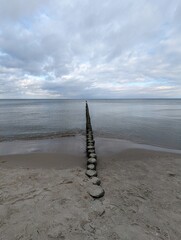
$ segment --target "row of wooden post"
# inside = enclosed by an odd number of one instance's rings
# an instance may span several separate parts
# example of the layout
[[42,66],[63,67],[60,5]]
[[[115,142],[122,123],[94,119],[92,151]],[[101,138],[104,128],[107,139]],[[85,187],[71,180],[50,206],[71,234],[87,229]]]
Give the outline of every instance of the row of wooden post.
[[99,198],[103,196],[104,196],[104,191],[100,185],[101,183],[100,179],[97,176],[97,169],[96,171],[97,165],[97,157],[95,149],[95,143],[92,126],[91,124],[91,120],[89,111],[89,107],[87,101],[86,102],[86,145],[87,161],[87,169],[86,174],[90,179],[93,185],[89,192],[90,195],[95,198]]

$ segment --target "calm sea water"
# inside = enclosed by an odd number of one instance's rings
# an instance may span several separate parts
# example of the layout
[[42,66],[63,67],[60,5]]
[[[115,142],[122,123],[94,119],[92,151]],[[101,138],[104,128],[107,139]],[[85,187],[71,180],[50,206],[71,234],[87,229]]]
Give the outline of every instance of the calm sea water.
[[[151,145],[176,149],[181,149],[181,100],[88,100],[94,133],[97,136],[118,138]],[[38,138],[56,136],[67,134],[85,133],[85,101],[81,100],[0,100],[0,137],[1,141],[24,138]]]

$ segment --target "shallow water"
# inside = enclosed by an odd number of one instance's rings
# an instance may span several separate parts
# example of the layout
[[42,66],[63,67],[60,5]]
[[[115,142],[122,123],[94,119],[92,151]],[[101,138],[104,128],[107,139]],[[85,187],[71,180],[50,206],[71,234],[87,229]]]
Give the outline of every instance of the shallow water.
[[85,101],[63,100],[0,100],[0,138],[4,140],[11,139],[15,139],[22,138],[26,139],[39,138],[44,138],[53,136],[55,137],[63,135],[61,134],[66,134],[70,135],[81,132],[85,127],[84,104]]
[[89,106],[90,112],[92,119],[92,123],[94,131],[98,136],[113,137],[128,140],[139,143],[175,149],[181,149],[181,100],[102,100],[98,101],[89,101]]
[[[161,100],[88,100],[91,117],[95,136],[117,138],[150,145],[175,149],[181,149],[181,100]],[[56,137],[64,135],[70,135],[80,133],[85,133],[85,100],[0,100],[0,137],[1,141],[19,139],[34,139]]]

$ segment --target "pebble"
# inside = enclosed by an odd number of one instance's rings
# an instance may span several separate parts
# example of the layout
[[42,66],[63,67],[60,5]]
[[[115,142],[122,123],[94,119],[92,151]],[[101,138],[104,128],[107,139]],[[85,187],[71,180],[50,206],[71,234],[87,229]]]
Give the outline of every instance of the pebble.
[[169,176],[174,177],[176,174],[172,172],[167,172]]

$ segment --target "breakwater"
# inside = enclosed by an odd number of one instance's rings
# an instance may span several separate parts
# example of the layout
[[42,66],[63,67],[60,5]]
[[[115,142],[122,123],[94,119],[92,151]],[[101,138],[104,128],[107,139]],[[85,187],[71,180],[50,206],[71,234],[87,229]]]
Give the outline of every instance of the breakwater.
[[101,182],[99,178],[98,179],[97,166],[97,157],[95,149],[95,143],[92,126],[91,121],[91,119],[89,111],[89,107],[87,101],[86,102],[86,144],[87,162],[87,167],[86,174],[90,179],[90,183],[89,187],[88,192],[93,198],[99,198],[104,196],[104,191],[102,187],[101,186]]

